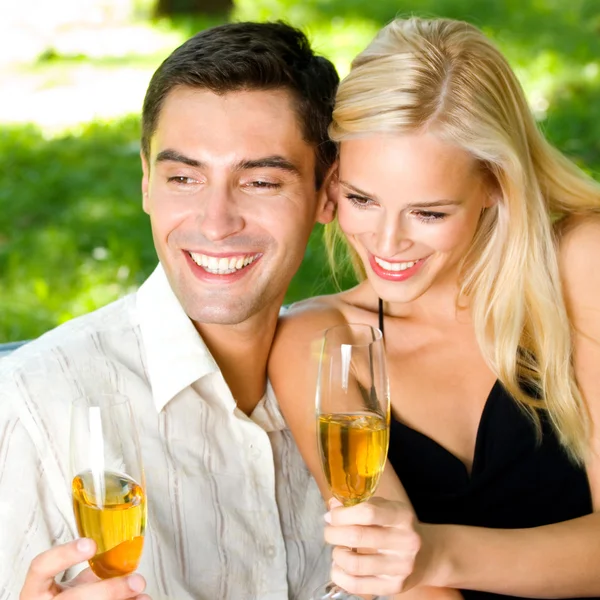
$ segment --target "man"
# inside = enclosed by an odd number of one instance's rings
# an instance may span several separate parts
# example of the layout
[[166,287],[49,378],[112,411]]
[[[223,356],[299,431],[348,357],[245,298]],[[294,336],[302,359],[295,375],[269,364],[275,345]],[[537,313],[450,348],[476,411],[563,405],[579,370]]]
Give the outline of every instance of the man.
[[[283,24],[240,23],[220,26],[197,34],[167,58],[152,78],[144,103],[142,123],[143,207],[149,215],[160,265],[137,293],[54,330],[0,362],[0,598],[22,600],[135,597],[143,591],[155,600],[305,598],[327,575],[330,561],[322,540],[322,507],[319,493],[304,466],[267,387],[266,363],[286,287],[300,264],[313,224],[331,220],[333,211],[325,192],[324,177],[336,154],[326,135],[338,78],[330,62],[314,55],[302,33]],[[108,383],[112,391],[128,396],[139,426],[148,497],[148,523],[139,575],[100,581],[86,571],[69,586],[54,583],[55,576],[70,578],[95,551],[94,545],[77,537],[70,498],[69,411],[74,397]]]

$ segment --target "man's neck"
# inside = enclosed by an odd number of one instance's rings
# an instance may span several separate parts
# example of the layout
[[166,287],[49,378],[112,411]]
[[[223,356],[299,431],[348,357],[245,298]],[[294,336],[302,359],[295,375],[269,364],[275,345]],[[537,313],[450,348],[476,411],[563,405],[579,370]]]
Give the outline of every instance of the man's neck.
[[239,409],[249,416],[265,393],[267,377],[267,362],[276,327],[278,316],[278,309],[266,311],[241,324],[231,325],[194,323],[197,329],[218,365]]

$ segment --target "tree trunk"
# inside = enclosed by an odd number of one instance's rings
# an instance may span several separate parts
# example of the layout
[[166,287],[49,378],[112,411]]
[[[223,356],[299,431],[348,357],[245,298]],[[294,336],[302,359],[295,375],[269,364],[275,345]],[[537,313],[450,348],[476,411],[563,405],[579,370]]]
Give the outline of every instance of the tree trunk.
[[194,13],[207,14],[225,14],[233,9],[233,0],[157,0],[156,7],[156,14],[160,16],[170,16],[178,14],[190,14]]

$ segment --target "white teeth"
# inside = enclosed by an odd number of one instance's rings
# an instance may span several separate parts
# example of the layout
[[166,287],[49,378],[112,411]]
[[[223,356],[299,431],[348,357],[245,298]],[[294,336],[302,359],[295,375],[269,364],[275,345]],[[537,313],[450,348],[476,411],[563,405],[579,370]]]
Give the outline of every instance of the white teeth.
[[208,273],[224,275],[233,273],[251,264],[259,255],[242,255],[229,258],[219,258],[198,253],[189,252],[190,257],[197,265],[203,267]]
[[387,271],[391,271],[398,272],[403,271],[410,268],[414,266],[418,261],[395,263],[391,263],[377,257],[374,257],[376,263],[381,267]]

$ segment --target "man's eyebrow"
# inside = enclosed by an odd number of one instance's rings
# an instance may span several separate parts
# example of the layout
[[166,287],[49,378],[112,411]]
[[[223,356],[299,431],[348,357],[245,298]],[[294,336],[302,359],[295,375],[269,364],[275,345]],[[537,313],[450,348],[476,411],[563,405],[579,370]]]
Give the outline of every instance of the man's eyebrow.
[[273,155],[271,156],[263,157],[256,159],[250,159],[241,161],[235,166],[236,170],[247,170],[263,168],[277,168],[291,173],[297,175],[301,174],[298,168],[289,160],[279,155]]
[[158,153],[155,160],[156,163],[163,162],[175,162],[182,163],[189,166],[194,167],[201,167],[204,165],[201,162],[186,156],[175,150],[171,149],[167,149]]
[[[274,155],[255,159],[249,159],[238,162],[235,166],[235,170],[246,170],[262,168],[275,168],[290,172],[296,175],[300,175],[299,169],[290,160],[278,155]],[[167,149],[158,153],[155,162],[178,162],[192,167],[201,168],[205,166],[201,161],[188,157],[173,149]]]
[[[440,200],[424,201],[414,202],[407,204],[405,208],[409,209],[418,208],[429,208],[449,206],[458,206],[463,204],[463,200],[438,199]],[[354,186],[345,181],[340,180],[340,184],[350,189],[359,195],[364,196],[368,198],[377,199],[377,197]]]

